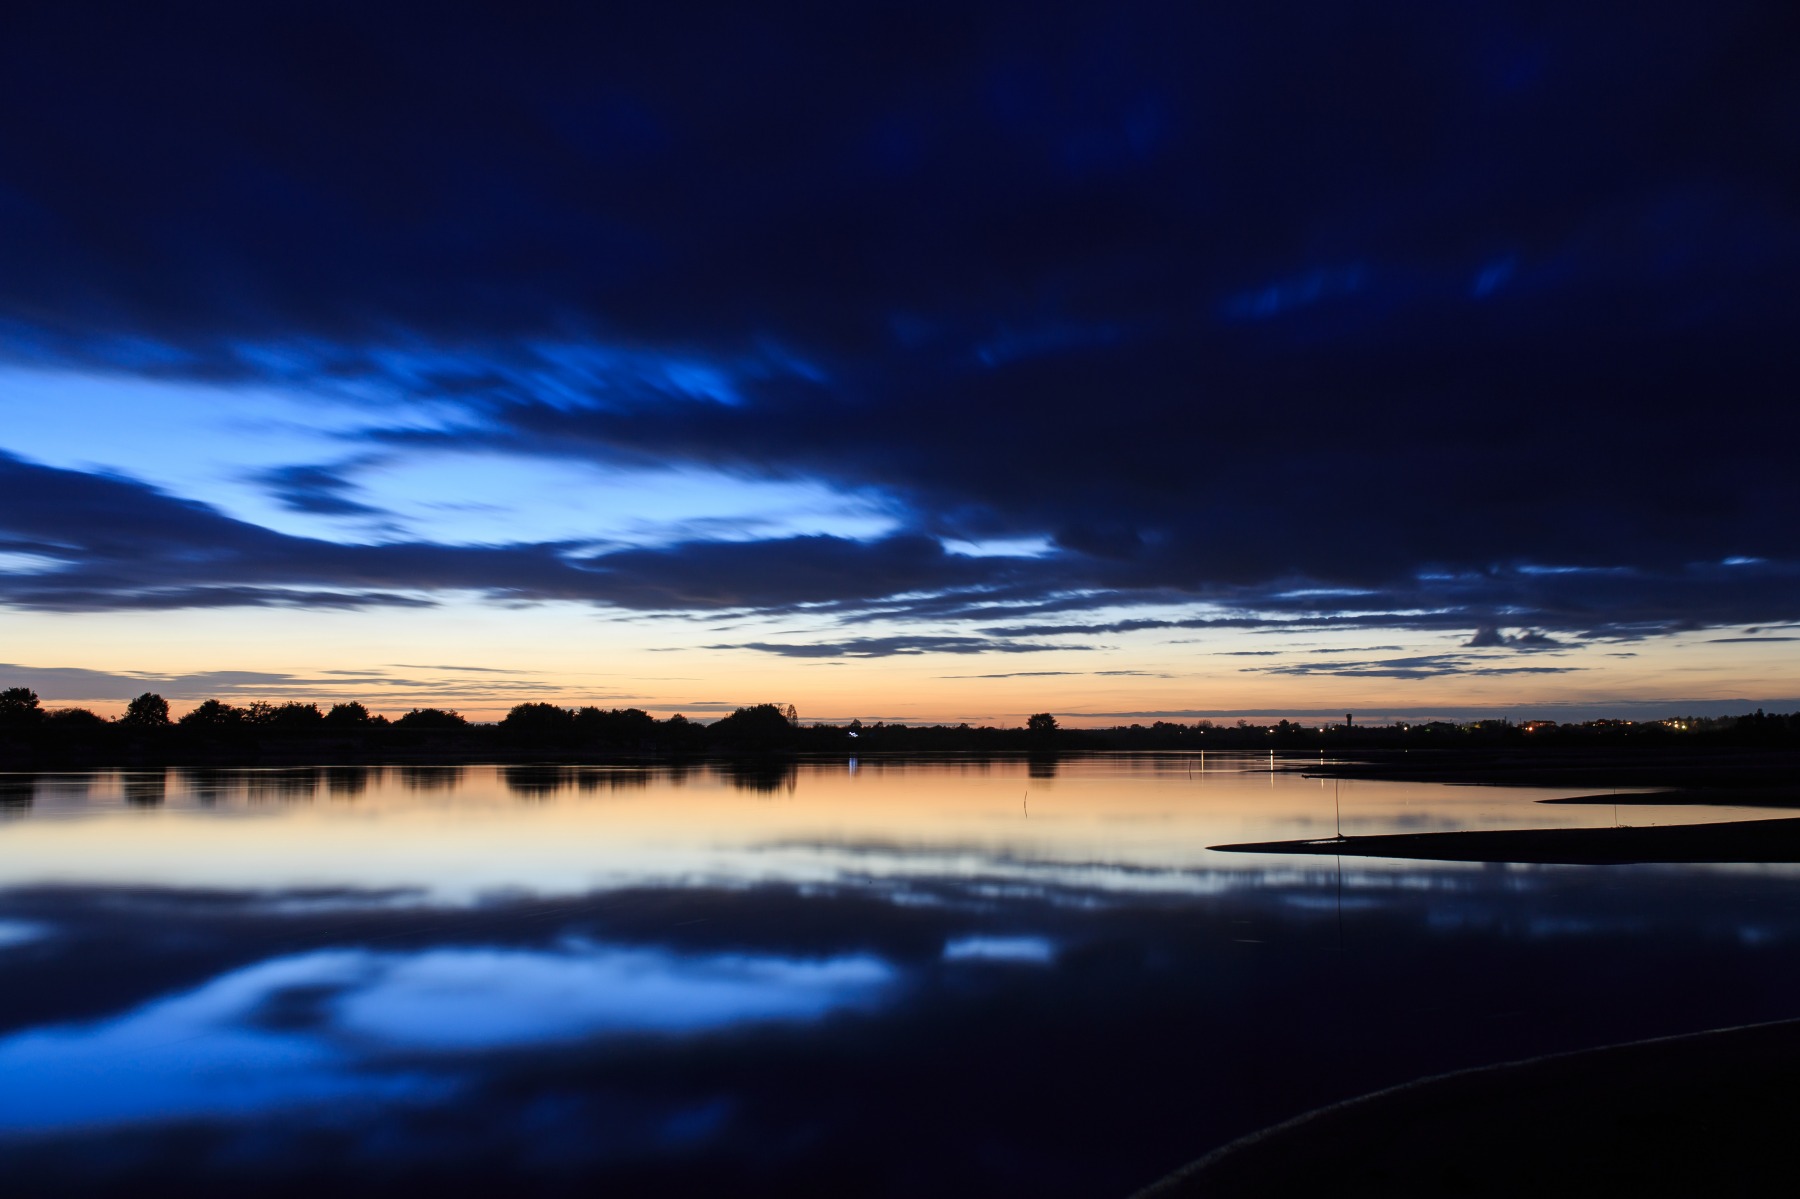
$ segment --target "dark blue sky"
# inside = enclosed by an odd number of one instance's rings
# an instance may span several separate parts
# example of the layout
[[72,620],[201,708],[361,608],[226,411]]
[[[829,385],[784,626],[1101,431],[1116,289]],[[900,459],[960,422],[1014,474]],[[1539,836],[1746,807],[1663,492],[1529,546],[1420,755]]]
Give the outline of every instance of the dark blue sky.
[[[1506,4],[569,6],[485,14],[355,4],[21,5],[0,20],[0,596],[34,639],[116,615],[230,609],[238,636],[138,670],[235,666],[286,612],[576,605],[736,663],[928,656],[947,675],[986,652],[1042,654],[1072,675],[1148,666],[1220,637],[1210,670],[1262,679],[1507,677],[1536,684],[1601,667],[1577,651],[1745,635],[1800,619],[1800,412],[1800,14],[1789,4]],[[1707,681],[1666,695],[1732,695],[1729,664],[1709,658]],[[1306,645],[1242,640],[1257,629],[1327,637]],[[89,666],[57,648],[24,666]]]

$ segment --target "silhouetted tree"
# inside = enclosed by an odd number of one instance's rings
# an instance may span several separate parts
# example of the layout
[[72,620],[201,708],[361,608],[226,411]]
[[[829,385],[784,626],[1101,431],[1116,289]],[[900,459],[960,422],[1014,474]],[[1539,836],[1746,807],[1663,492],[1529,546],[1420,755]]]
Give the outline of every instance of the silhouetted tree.
[[101,729],[107,727],[107,720],[87,708],[64,708],[47,711],[42,718],[45,727],[68,731]]
[[34,723],[41,719],[43,714],[38,695],[32,689],[25,687],[15,687],[0,691],[0,724],[21,724]]
[[585,741],[594,741],[617,745],[633,746],[656,740],[658,723],[644,710],[633,708],[604,710],[594,706],[585,706],[575,714],[573,721],[576,734]]
[[156,693],[146,692],[131,700],[120,723],[135,727],[165,727],[171,724],[168,701]]
[[316,728],[323,720],[323,715],[315,703],[289,702],[273,708],[262,722],[279,729],[298,731]]
[[334,704],[323,718],[326,724],[335,727],[357,727],[369,725],[372,721],[370,714],[364,705],[356,701],[348,701]]
[[395,727],[404,729],[439,730],[467,728],[469,721],[454,710],[432,708],[412,709],[393,723]]
[[512,732],[565,732],[569,730],[574,718],[574,713],[557,705],[546,702],[529,702],[515,705],[500,723],[500,727]]
[[771,703],[766,703],[736,709],[732,714],[708,727],[709,737],[723,744],[744,748],[771,748],[792,743],[795,738],[796,729],[781,706]]
[[214,729],[236,727],[245,723],[248,713],[245,709],[230,705],[216,699],[208,699],[179,719],[178,724],[184,727]]
[[658,739],[669,745],[679,747],[696,745],[703,742],[708,731],[707,726],[691,721],[682,714],[676,713],[661,723],[658,729]]

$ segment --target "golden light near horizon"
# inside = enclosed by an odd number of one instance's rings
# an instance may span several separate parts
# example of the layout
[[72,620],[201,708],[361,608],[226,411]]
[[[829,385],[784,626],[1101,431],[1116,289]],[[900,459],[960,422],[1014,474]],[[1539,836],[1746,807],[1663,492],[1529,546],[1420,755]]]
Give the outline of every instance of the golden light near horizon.
[[34,686],[51,706],[82,706],[116,717],[131,696],[147,690],[165,694],[179,713],[204,698],[361,702],[392,717],[416,707],[452,707],[477,720],[495,720],[520,701],[633,708],[706,720],[758,702],[793,703],[805,722],[851,720],[1017,726],[1030,711],[1053,711],[1068,726],[1322,715],[1357,709],[1374,721],[1494,715],[1515,719],[1629,713],[1655,718],[1772,704],[1800,673],[1800,643],[1696,638],[1650,655],[1603,646],[1573,646],[1529,660],[1556,673],[1487,676],[1450,670],[1439,676],[1383,677],[1384,663],[1455,654],[1481,668],[1454,636],[1402,642],[1403,634],[1246,633],[1175,639],[1156,631],[1115,636],[1104,649],[1055,649],[1005,656],[925,654],[883,658],[800,659],[679,642],[680,627],[607,618],[580,604],[545,604],[511,610],[465,602],[403,613],[278,610],[113,614],[14,613],[7,618],[18,639],[53,669],[20,662],[0,673],[0,682]]

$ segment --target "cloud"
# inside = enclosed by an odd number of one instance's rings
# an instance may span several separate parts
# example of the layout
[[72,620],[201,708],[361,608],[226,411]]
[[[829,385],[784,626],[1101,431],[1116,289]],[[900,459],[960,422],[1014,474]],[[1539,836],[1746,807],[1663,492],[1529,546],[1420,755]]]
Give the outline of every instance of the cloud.
[[281,504],[294,511],[329,516],[370,516],[385,515],[380,509],[353,499],[356,485],[331,468],[319,465],[291,465],[263,470],[256,477]]
[[897,635],[885,637],[858,638],[832,642],[783,643],[756,642],[707,646],[711,649],[746,649],[788,657],[809,658],[827,657],[865,658],[918,655],[932,653],[952,654],[1065,652],[1093,649],[1089,646],[1046,645],[993,640],[988,638],[961,636]]
[[1389,659],[1358,661],[1294,662],[1270,666],[1248,667],[1244,670],[1283,676],[1326,676],[1415,680],[1453,676],[1495,676],[1568,673],[1583,669],[1575,666],[1524,666],[1494,665],[1492,657],[1448,653],[1420,655]]
[[[1471,720],[1501,718],[1523,719],[1539,717],[1570,721],[1628,716],[1646,720],[1674,716],[1730,716],[1746,714],[1754,710],[1785,711],[1800,707],[1800,697],[1748,698],[1610,698],[1599,700],[1539,698],[1489,705],[1382,705],[1356,711],[1356,720],[1369,724],[1395,720]],[[1085,719],[1162,720],[1274,719],[1333,720],[1343,717],[1344,709],[1294,709],[1277,705],[1261,708],[1237,709],[1147,709],[1080,713]]]
[[508,693],[519,695],[543,692],[546,684],[528,679],[474,680],[462,682],[386,674],[378,671],[321,670],[318,677],[272,672],[229,670],[176,674],[145,672],[111,672],[69,667],[38,667],[0,662],[0,687],[28,686],[47,701],[88,701],[125,700],[150,690],[170,700],[236,699],[315,700],[342,697],[349,689],[366,696],[373,687],[383,703],[398,704],[417,699],[427,703],[459,698],[480,699]]
[[865,542],[825,534],[746,542],[689,542],[663,547],[619,550],[579,561],[584,572],[595,577],[595,597],[629,608],[658,609],[798,608],[809,604],[874,601],[913,590],[963,590],[997,582],[1030,565],[1015,559],[948,554],[935,539],[918,535],[901,535]]
[[13,500],[0,515],[0,550],[43,555],[51,566],[0,575],[0,598],[17,606],[55,610],[272,605],[326,606],[425,605],[445,591],[475,591],[500,600],[581,600],[635,609],[791,608],[822,601],[869,601],[922,586],[965,588],[1008,577],[1015,559],[948,554],[934,539],[909,534],[871,542],[821,535],[749,542],[699,542],[597,553],[570,544],[448,545],[425,542],[341,543],[277,533],[129,478],[47,467],[0,453],[0,488]]
[[[1085,672],[1061,671],[1021,671],[964,675],[947,675],[938,677],[949,679],[996,679],[1042,677],[1077,676]],[[1097,672],[1101,673],[1115,673],[1113,672]]]
[[[1043,652],[1042,637],[1079,638],[1177,630],[1315,631],[1337,629],[1477,630],[1474,645],[1548,651],[1565,644],[1554,635],[1625,640],[1696,628],[1780,623],[1795,602],[1800,570],[1786,563],[1698,564],[1663,570],[1543,570],[1521,567],[1433,574],[1346,596],[1298,586],[1286,576],[1265,585],[1194,583],[1192,591],[1140,576],[1141,565],[1070,551],[1028,556],[958,554],[925,533],[898,533],[869,541],[823,534],[742,541],[692,541],[608,550],[577,543],[443,544],[423,541],[343,542],[278,533],[128,477],[49,467],[0,453],[0,486],[12,500],[0,513],[0,549],[28,565],[0,574],[0,601],[19,607],[64,611],[234,606],[429,606],[452,594],[472,594],[501,602],[577,601],[625,612],[810,614],[816,623],[953,622],[972,625],[971,632],[816,638],[808,644],[739,643],[762,652],[805,657],[885,656],[897,653]],[[1086,612],[1186,606],[1207,614],[1084,619]]]
[[1489,626],[1477,630],[1474,636],[1465,644],[1465,648],[1512,648],[1524,650],[1570,649],[1568,643],[1558,641],[1539,630],[1522,630],[1515,634],[1509,635],[1497,628]]
[[[660,950],[586,943],[565,945],[559,951],[441,946],[410,954],[331,949],[262,961],[102,1021],[35,1028],[0,1039],[0,1060],[11,1085],[0,1093],[0,1115],[10,1127],[49,1130],[369,1101],[442,1101],[454,1091],[450,1067],[418,1058],[580,1040],[599,1035],[690,1035],[761,1022],[814,1020],[836,1009],[876,1006],[899,976],[893,965],[871,955],[797,961],[766,954],[679,955]],[[72,1087],[67,1078],[102,1070],[115,1079],[112,1087]],[[402,1066],[381,1061],[372,1049],[417,1056]]]
[[1800,637],[1784,636],[1762,636],[1758,637],[1735,637],[1707,639],[1706,644],[1722,644],[1780,642],[1791,642],[1800,641]]
[[[0,93],[40,118],[0,136],[11,172],[0,202],[0,358],[41,365],[297,390],[365,404],[377,420],[348,450],[403,455],[430,446],[811,481],[879,503],[900,531],[885,539],[684,540],[609,553],[571,544],[353,544],[285,537],[112,476],[33,482],[15,460],[4,478],[10,553],[47,553],[67,566],[4,578],[6,603],[62,610],[253,604],[405,604],[460,590],[501,602],[571,599],[641,611],[826,607],[833,617],[1000,622],[1171,603],[1214,614],[1113,628],[1402,628],[1625,636],[1790,618],[1800,611],[1795,321],[1800,318],[1800,231],[1785,170],[1797,97],[1779,10],[1640,13],[1625,45],[1602,23],[1547,18],[1528,82],[1496,70],[1493,19],[1462,8],[1398,27],[1348,28],[1329,4],[1294,15],[1128,6],[1053,14],[926,3],[898,37],[873,10],[822,22],[801,6],[698,20],[675,6],[508,22],[440,13],[425,32],[403,13],[219,5],[194,22],[131,13],[98,29],[54,11],[0,50]],[[334,516],[375,516],[334,466],[291,465],[262,479],[289,509]],[[1046,541],[1044,553],[994,559],[946,553],[942,542]]]
[[406,669],[437,670],[491,674],[504,674],[511,675],[530,674],[534,672],[500,668],[464,665],[442,665],[394,664],[397,668]]

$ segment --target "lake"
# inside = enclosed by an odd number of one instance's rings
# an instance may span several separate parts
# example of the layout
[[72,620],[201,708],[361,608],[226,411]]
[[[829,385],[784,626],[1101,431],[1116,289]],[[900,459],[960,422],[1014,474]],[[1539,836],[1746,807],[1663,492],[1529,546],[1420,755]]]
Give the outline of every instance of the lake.
[[478,1194],[1123,1196],[1224,1140],[1323,1103],[1429,1073],[1589,1045],[1800,1015],[1800,869],[1792,866],[1511,866],[1227,854],[1208,845],[1379,832],[1665,823],[1763,817],[1754,809],[1538,805],[1559,790],[1307,778],[1300,762],[1251,756],[1124,755],[1040,760],[850,760],[783,765],[412,767],[0,774],[0,1170],[32,1194],[165,1186],[189,1194],[377,1193],[400,1187]]

